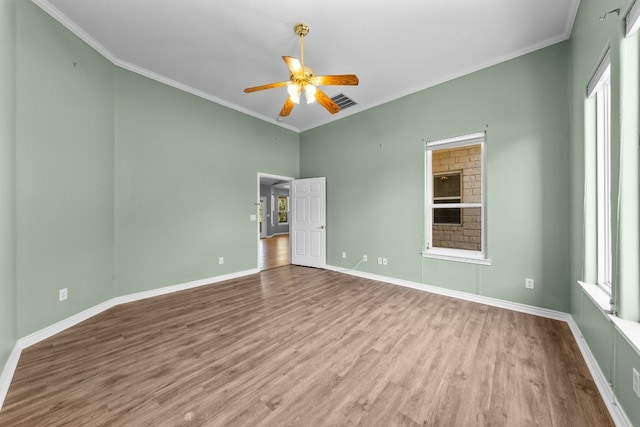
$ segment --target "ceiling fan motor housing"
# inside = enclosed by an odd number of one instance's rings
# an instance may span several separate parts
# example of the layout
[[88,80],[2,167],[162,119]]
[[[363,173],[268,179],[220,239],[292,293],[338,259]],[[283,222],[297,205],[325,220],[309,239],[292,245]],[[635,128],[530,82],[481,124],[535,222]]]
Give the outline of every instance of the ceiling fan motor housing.
[[306,36],[309,32],[309,27],[307,24],[303,23],[299,23],[295,25],[294,30],[297,35],[302,37]]

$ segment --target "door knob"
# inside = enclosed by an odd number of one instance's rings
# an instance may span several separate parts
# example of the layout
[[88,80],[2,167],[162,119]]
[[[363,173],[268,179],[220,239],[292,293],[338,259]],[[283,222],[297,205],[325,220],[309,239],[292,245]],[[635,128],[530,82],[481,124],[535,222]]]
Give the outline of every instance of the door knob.
[[323,225],[322,224],[320,228],[323,229],[326,227]]

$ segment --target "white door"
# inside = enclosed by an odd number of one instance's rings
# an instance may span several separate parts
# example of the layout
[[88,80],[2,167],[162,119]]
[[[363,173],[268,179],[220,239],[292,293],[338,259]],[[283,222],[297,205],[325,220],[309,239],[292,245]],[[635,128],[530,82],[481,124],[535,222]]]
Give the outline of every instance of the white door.
[[292,180],[290,190],[290,207],[291,211],[290,226],[291,254],[291,263],[297,265],[322,268],[326,267],[326,187],[326,181],[325,177],[304,179]]

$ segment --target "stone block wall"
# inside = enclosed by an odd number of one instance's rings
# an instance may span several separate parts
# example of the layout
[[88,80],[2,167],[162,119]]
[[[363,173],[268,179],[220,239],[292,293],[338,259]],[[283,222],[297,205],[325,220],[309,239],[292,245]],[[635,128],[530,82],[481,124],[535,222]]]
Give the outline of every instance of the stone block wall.
[[[474,145],[457,148],[432,151],[432,168],[433,174],[448,172],[462,172],[462,203],[481,203],[481,145]],[[439,247],[481,251],[481,208],[468,208],[462,210],[462,224],[434,224],[432,229],[433,247]]]

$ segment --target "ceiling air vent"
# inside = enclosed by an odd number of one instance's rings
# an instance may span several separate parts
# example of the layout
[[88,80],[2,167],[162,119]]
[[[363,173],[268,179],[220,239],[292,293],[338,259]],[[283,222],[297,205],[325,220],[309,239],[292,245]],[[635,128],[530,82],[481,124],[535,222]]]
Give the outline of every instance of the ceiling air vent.
[[348,97],[343,94],[339,94],[331,98],[340,108],[340,110],[343,110],[352,106],[356,105],[357,103]]

